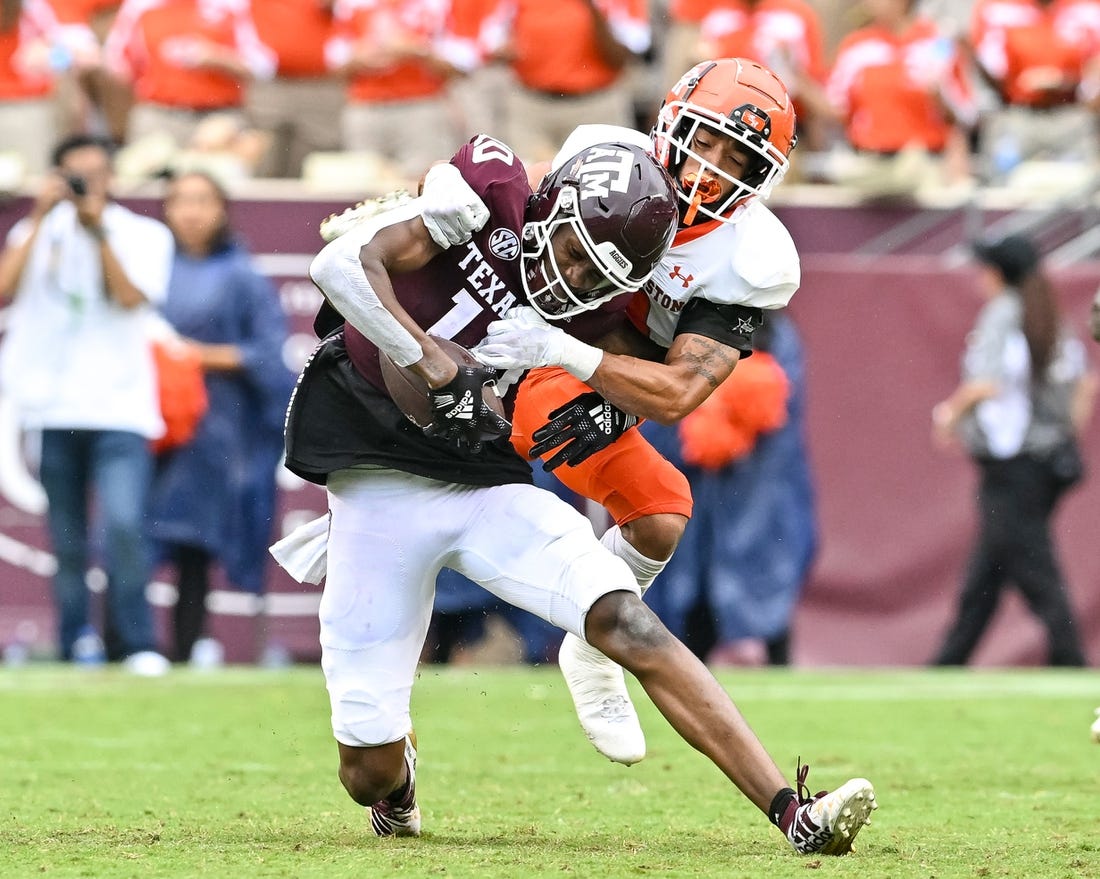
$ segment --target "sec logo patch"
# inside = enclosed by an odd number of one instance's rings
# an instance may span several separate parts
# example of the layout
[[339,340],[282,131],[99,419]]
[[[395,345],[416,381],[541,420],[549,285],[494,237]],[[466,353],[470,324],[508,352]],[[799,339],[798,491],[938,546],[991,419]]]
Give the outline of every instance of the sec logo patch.
[[489,239],[489,248],[492,254],[503,260],[515,260],[519,254],[519,241],[517,235],[509,229],[503,228],[498,228],[491,233]]

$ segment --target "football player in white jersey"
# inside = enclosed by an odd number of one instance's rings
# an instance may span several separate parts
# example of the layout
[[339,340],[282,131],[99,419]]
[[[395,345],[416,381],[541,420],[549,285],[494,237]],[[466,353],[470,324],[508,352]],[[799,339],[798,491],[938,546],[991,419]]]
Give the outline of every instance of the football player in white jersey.
[[[567,140],[550,167],[554,168],[583,145],[613,137],[649,147],[677,181],[681,220],[673,246],[629,309],[634,327],[657,346],[657,362],[627,356],[640,350],[628,339],[616,340],[586,383],[568,374],[553,351],[562,332],[528,311],[489,326],[490,337],[477,350],[483,362],[501,368],[537,367],[522,381],[513,422],[513,445],[531,457],[540,456],[568,488],[605,506],[615,522],[601,540],[629,564],[644,592],[668,561],[691,514],[692,502],[686,479],[633,428],[639,416],[671,424],[695,409],[751,350],[753,333],[766,309],[785,307],[800,283],[799,259],[789,233],[761,201],[785,175],[795,139],[795,116],[784,84],[769,70],[744,58],[701,62],[686,73],[666,96],[651,136],[608,125],[582,125]],[[580,640],[566,636],[558,656],[584,730],[598,750],[613,761],[631,764],[645,757],[645,739],[620,670]],[[455,243],[471,231],[478,215],[453,172],[448,178],[430,177],[425,187],[426,213]]]
[[[602,537],[603,544],[628,563],[643,593],[668,562],[691,514],[692,502],[686,479],[634,429],[639,417],[672,424],[694,410],[732,371],[738,359],[751,353],[753,331],[762,324],[764,310],[785,307],[800,283],[799,259],[790,234],[762,202],[784,175],[795,140],[795,116],[786,88],[773,72],[745,58],[701,62],[686,73],[667,95],[651,137],[605,125],[581,126],[566,140],[552,167],[588,143],[612,138],[648,145],[678,184],[680,224],[673,246],[629,309],[633,325],[655,346],[656,356],[625,334],[599,343],[605,352],[590,377],[571,375],[567,363],[579,353],[577,342],[527,308],[489,326],[489,337],[474,351],[484,363],[502,369],[531,369],[520,386],[513,418],[512,445],[529,457],[540,457],[570,489],[605,506],[615,523]],[[614,761],[631,764],[645,757],[645,740],[620,668],[578,637],[566,635],[558,657],[584,731],[599,751]],[[459,243],[476,227],[479,211],[453,173],[426,181],[426,219],[437,243]],[[869,782],[854,778],[828,797],[844,810],[874,799]],[[776,802],[768,812],[787,835],[800,833],[789,806]],[[871,810],[854,808],[856,819],[843,830],[851,842]]]

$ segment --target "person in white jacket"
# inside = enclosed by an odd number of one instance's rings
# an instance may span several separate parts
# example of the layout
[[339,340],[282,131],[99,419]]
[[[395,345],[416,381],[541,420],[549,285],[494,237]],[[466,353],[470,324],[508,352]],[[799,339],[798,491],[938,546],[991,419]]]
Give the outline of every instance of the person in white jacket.
[[53,172],[45,178],[29,215],[13,226],[0,259],[0,297],[14,299],[0,363],[0,391],[15,404],[23,427],[42,431],[40,478],[49,503],[47,520],[58,569],[53,579],[61,658],[72,659],[78,638],[86,658],[103,652],[99,633],[91,626],[85,574],[91,560],[88,535],[90,498],[94,494],[105,537],[103,565],[108,576],[107,626],[117,643],[116,653],[135,674],[157,675],[167,670],[167,660],[156,651],[151,609],[144,595],[152,564],[143,518],[153,466],[149,442],[164,432],[148,333],[149,310],[165,297],[174,249],[171,233],[162,223],[135,213],[109,199],[113,152],[109,142],[80,134],[61,142],[53,153]]

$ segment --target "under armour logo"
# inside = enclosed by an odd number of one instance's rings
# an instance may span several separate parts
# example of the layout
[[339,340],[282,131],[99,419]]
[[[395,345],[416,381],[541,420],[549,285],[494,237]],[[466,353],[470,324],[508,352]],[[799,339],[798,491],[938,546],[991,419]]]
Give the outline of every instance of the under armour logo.
[[681,271],[682,266],[676,265],[673,270],[669,275],[670,280],[673,279],[680,279],[682,283],[683,288],[687,289],[694,277],[693,274],[683,275]]

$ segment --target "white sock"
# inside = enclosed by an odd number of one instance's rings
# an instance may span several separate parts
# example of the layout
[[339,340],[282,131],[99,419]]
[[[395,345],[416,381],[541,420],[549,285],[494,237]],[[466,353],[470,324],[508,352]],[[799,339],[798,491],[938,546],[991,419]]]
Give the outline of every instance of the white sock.
[[652,559],[642,554],[624,538],[619,525],[612,525],[601,538],[601,543],[617,556],[625,561],[634,575],[641,589],[643,595],[666,565],[668,560],[660,561]]

